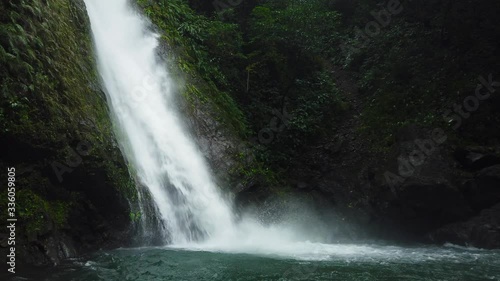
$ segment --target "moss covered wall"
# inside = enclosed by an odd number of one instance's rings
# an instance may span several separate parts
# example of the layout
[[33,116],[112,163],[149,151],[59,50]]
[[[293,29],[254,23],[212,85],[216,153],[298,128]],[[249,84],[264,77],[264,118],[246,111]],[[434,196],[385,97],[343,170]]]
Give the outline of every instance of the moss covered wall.
[[272,187],[279,184],[276,175],[255,157],[256,151],[254,144],[249,141],[251,134],[246,117],[236,99],[237,96],[247,94],[239,91],[242,86],[237,82],[241,79],[231,76],[238,75],[238,68],[244,68],[245,59],[242,54],[243,42],[238,25],[228,23],[196,13],[185,0],[160,0],[156,1],[136,0],[137,5],[150,20],[161,36],[162,50],[160,54],[167,62],[167,66],[176,84],[183,112],[186,120],[221,187],[232,193],[237,193],[250,188],[265,189],[262,194],[275,193]]
[[[16,167],[17,203],[19,254],[32,263],[58,262],[62,258],[73,255],[83,251],[124,240],[126,232],[130,224],[130,203],[135,201],[135,187],[114,138],[104,94],[100,90],[92,49],[89,24],[83,2],[79,0],[37,0],[33,1],[1,1],[0,6],[0,146],[0,166],[6,177],[1,177],[2,187],[7,179],[6,167]],[[3,232],[6,214],[1,207],[0,226]],[[7,202],[5,188],[0,190],[0,202]],[[0,242],[5,238],[0,234]]]

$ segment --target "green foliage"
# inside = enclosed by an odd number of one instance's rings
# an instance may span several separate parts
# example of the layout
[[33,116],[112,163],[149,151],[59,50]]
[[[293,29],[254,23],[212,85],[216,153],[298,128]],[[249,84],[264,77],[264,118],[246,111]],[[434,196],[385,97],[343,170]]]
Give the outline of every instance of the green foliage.
[[[322,0],[304,1],[264,1],[246,14],[246,20],[239,17],[245,14],[237,7],[213,17],[198,15],[183,0],[153,1],[137,0],[145,13],[164,34],[163,38],[172,50],[169,54],[171,65],[178,65],[177,73],[182,72],[186,84],[183,91],[185,97],[193,107],[198,107],[200,102],[216,110],[214,119],[234,129],[240,136],[257,135],[260,130],[267,127],[275,111],[292,113],[289,133],[281,132],[273,143],[259,151],[255,165],[251,167],[245,167],[238,173],[246,177],[255,174],[267,175],[266,164],[279,164],[278,159],[289,159],[296,149],[309,142],[314,134],[326,130],[334,115],[342,111],[340,96],[326,65],[325,55],[329,53],[332,45],[338,40],[339,14],[329,8],[329,1]],[[241,5],[244,9],[248,9],[248,5]],[[249,128],[246,120],[250,121]]]
[[[172,65],[178,66],[177,72],[182,71],[186,83],[184,93],[191,102],[190,95],[203,102],[209,103],[215,111],[214,118],[227,125],[238,134],[243,136],[247,134],[247,127],[245,117],[228,93],[236,90],[229,80],[236,72],[232,70],[239,65],[244,57],[241,52],[242,44],[242,38],[237,25],[209,19],[203,16],[197,15],[184,1],[178,0],[167,1],[163,0],[153,2],[140,0],[138,3],[156,26],[160,28],[164,34],[163,38],[173,50],[170,60]],[[221,71],[223,67],[225,72]]]
[[34,234],[50,228],[49,224],[53,224],[55,227],[60,228],[64,227],[67,222],[71,203],[60,201],[48,201],[36,194],[32,190],[26,189],[22,189],[16,194],[17,204],[17,213],[22,224],[24,224],[28,234]]
[[[3,4],[7,10],[0,27],[1,41],[0,54],[2,87],[1,91],[2,97],[0,118],[2,118],[0,132],[7,132],[30,139],[36,138],[37,144],[44,145],[61,141],[61,132],[71,126],[70,131],[78,131],[78,122],[96,116],[91,122],[103,131],[109,130],[109,124],[103,121],[107,118],[107,112],[100,94],[89,95],[88,84],[97,79],[94,72],[88,70],[93,68],[90,50],[91,43],[86,37],[84,42],[81,35],[89,31],[81,28],[83,19],[76,17],[76,22],[73,18],[78,8],[72,4],[62,1],[51,3],[50,8],[42,1],[20,1]],[[36,14],[42,10],[47,12],[43,17]],[[51,131],[46,128],[47,121],[51,123]],[[36,135],[31,134],[36,131]]]
[[229,174],[233,175],[238,183],[244,186],[254,183],[259,183],[261,184],[259,192],[279,194],[285,192],[287,188],[284,182],[282,174],[269,167],[269,165],[260,159],[255,159],[255,151],[250,150],[245,152],[239,152],[234,159],[238,159],[238,164],[234,166],[232,171]]
[[[295,89],[299,92],[311,92],[315,95],[298,95],[297,100],[298,105],[295,110],[291,112],[290,129],[307,134],[316,134],[325,124],[322,123],[333,119],[335,114],[342,112],[340,94],[333,80],[327,71],[323,71],[321,72],[317,72],[313,77],[308,80],[297,80]],[[302,139],[307,136],[296,136],[297,139]]]
[[[490,4],[500,8],[498,3],[492,4],[480,3],[471,8],[465,1],[429,1],[424,4],[407,1],[401,1],[404,9],[401,14],[392,16],[390,23],[376,36],[359,36],[355,31],[356,27],[363,30],[366,24],[374,19],[369,12],[381,10],[367,1],[360,1],[354,5],[357,13],[343,31],[344,45],[358,48],[349,48],[332,56],[332,61],[346,66],[350,69],[359,73],[359,85],[364,96],[366,105],[361,117],[362,125],[359,130],[372,141],[375,150],[385,150],[393,144],[396,132],[407,124],[414,123],[429,127],[434,126],[445,127],[441,115],[455,103],[461,103],[465,97],[473,92],[476,86],[478,76],[498,72],[495,68],[498,56],[494,55],[493,46],[498,39],[490,34],[499,34],[498,26],[491,22],[495,16],[491,14]],[[481,26],[473,23],[484,22]]]
[[131,221],[133,222],[137,222],[140,221],[141,217],[142,217],[142,213],[139,211],[135,212],[130,212],[129,216]]
[[[455,102],[460,103],[476,86],[477,76],[495,73],[498,60],[495,54],[498,30],[490,4],[498,8],[499,3],[482,3],[471,7],[471,1],[429,1],[422,3],[401,0],[403,12],[392,16],[388,25],[382,27],[378,36],[360,35],[357,30],[364,30],[367,24],[375,21],[373,14],[386,7],[377,1],[277,0],[249,1],[210,18],[205,15],[211,11],[205,2],[189,1],[198,9],[204,12],[205,16],[194,14],[183,1],[156,1],[153,5],[143,0],[140,2],[157,25],[166,32],[166,39],[180,54],[176,62],[189,77],[185,93],[188,99],[200,101],[204,104],[215,104],[219,111],[229,113],[224,120],[248,120],[248,131],[255,137],[275,119],[275,112],[286,112],[290,115],[285,131],[275,132],[271,143],[259,146],[256,160],[264,166],[286,169],[295,159],[300,158],[303,148],[314,145],[321,140],[331,139],[337,132],[337,121],[342,121],[351,105],[346,102],[349,89],[338,87],[332,75],[333,70],[340,68],[355,75],[357,97],[349,98],[361,105],[357,132],[377,150],[386,150],[394,143],[396,132],[409,123],[417,123],[423,126],[445,126],[440,115]],[[258,168],[247,167],[241,172],[246,175],[257,174]]]
[[137,203],[138,199],[138,192],[137,192],[134,180],[131,177],[128,171],[116,166],[111,162],[104,162],[105,166],[103,168],[107,173],[108,178],[106,183],[109,185],[116,186],[117,190],[123,195],[132,203]]
[[248,38],[251,51],[249,55],[249,66],[247,70],[252,73],[270,72],[260,79],[272,80],[278,86],[278,90],[282,95],[286,95],[297,79],[301,79],[310,72],[322,68],[321,56],[326,52],[337,39],[337,28],[339,24],[339,18],[338,14],[325,8],[324,1],[270,1],[262,6],[255,7],[251,15]]
[[[77,200],[69,195],[69,190],[85,193],[85,188],[79,190],[68,180],[61,183],[51,178],[53,176],[50,165],[54,161],[65,162],[83,140],[92,146],[90,155],[84,156],[84,163],[73,170],[80,169],[81,174],[86,175],[91,168],[102,167],[109,180],[109,185],[118,189],[125,185],[126,195],[133,198],[133,182],[128,174],[119,150],[113,142],[113,133],[104,96],[100,89],[93,56],[88,21],[83,2],[58,0],[48,1],[37,0],[33,1],[20,0],[0,2],[0,141],[13,140],[11,149],[17,149],[14,159],[8,161],[20,166],[29,166],[29,170],[43,171],[43,175],[23,174],[17,196],[20,221],[25,224],[29,234],[55,230],[66,227],[69,210]],[[73,176],[79,173],[74,171]]]
[[[263,1],[246,15],[248,19],[242,19],[236,15],[245,15],[237,7],[212,18],[197,14],[182,0],[164,0],[152,1],[139,0],[138,3],[149,17],[164,33],[164,38],[173,50],[170,55],[172,64],[177,66],[187,76],[184,95],[193,107],[199,106],[195,101],[211,105],[217,112],[215,119],[226,125],[230,125],[240,136],[257,135],[260,130],[266,128],[273,117],[273,112],[290,112],[292,116],[289,132],[281,132],[274,142],[260,151],[257,157],[259,163],[252,167],[246,167],[244,174],[253,170],[263,174],[264,169],[256,168],[260,165],[279,164],[282,159],[289,159],[295,151],[312,140],[313,135],[326,130],[335,115],[341,111],[341,100],[333,79],[329,74],[325,56],[330,52],[331,46],[337,42],[340,17],[338,13],[329,8],[329,1],[322,0],[304,1]],[[251,127],[247,126],[246,120],[250,121]]]
[[273,141],[262,149],[258,158],[278,169],[286,168],[298,150],[314,141],[314,135],[327,131],[335,117],[342,113],[340,93],[333,80],[326,57],[331,48],[339,39],[340,15],[328,8],[328,1],[265,1],[255,7],[250,15],[247,38],[248,61],[246,71],[248,75],[248,93],[243,102],[243,107],[249,116],[255,134],[268,126],[269,121],[273,119],[272,111],[287,112],[291,116],[286,130],[277,133]]
[[[361,90],[371,94],[362,116],[363,126],[360,130],[383,147],[388,147],[393,143],[395,132],[400,128],[411,123],[416,123],[429,126],[436,125],[439,121],[436,112],[428,112],[429,108],[438,108],[445,100],[450,103],[450,96],[446,97],[447,90],[441,82],[445,78],[443,65],[436,65],[431,62],[438,60],[441,54],[432,50],[435,46],[418,43],[426,41],[430,43],[435,34],[427,31],[419,24],[394,23],[394,26],[388,28],[380,37],[374,38],[372,43],[362,52],[357,55],[364,55],[365,59],[361,67],[361,77],[360,82]],[[428,73],[432,73],[433,77],[428,77]]]
[[297,52],[309,56],[320,54],[331,48],[338,38],[338,29],[340,17],[338,13],[327,8],[326,1],[318,0],[306,1],[294,0],[292,1],[266,1],[264,5],[255,7],[252,13],[250,29],[251,37],[250,42],[254,43],[268,45],[265,47],[272,47],[293,49]]

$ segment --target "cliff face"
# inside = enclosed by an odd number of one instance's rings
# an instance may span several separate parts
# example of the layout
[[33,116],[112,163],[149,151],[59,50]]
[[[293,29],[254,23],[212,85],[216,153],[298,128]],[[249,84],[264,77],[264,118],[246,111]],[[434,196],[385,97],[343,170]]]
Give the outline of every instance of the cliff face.
[[[148,1],[138,0],[138,4],[162,35],[163,47],[158,54],[167,61],[180,95],[179,104],[186,117],[186,122],[211,167],[220,186],[236,196],[238,204],[257,203],[279,193],[300,193],[325,206],[335,205],[339,215],[362,226],[351,238],[356,238],[366,233],[387,237],[470,244],[482,247],[498,247],[500,194],[498,127],[485,119],[498,120],[499,104],[497,96],[484,102],[480,110],[455,133],[447,131],[448,141],[442,146],[429,126],[405,125],[388,145],[383,143],[384,133],[374,141],[361,132],[362,122],[359,117],[368,112],[371,89],[358,93],[362,83],[353,80],[361,74],[322,62],[321,91],[337,91],[347,106],[341,110],[327,102],[332,96],[322,96],[315,106],[294,112],[336,111],[321,120],[322,132],[309,140],[295,133],[304,120],[292,118],[293,131],[283,131],[286,122],[260,114],[261,108],[270,109],[266,99],[279,93],[274,84],[255,85],[252,66],[267,70],[269,65],[246,65],[249,61],[243,54],[244,43],[236,25],[210,19],[198,15],[183,1]],[[17,246],[18,256],[32,264],[59,263],[62,259],[100,248],[126,245],[133,233],[133,223],[140,215],[134,208],[137,198],[135,187],[114,137],[104,95],[101,91],[95,66],[87,17],[82,0],[38,0],[28,4],[23,1],[0,4],[0,72],[2,98],[0,102],[0,165],[5,172],[1,184],[6,187],[7,167],[16,168],[16,213],[18,220]],[[276,152],[292,139],[294,153],[284,160],[287,168],[278,176],[264,165],[262,158],[255,157],[259,145],[246,140],[251,135],[247,119],[254,123],[254,130],[276,129],[276,138],[266,151]],[[3,256],[7,246],[6,213],[0,213],[0,247]],[[401,162],[400,156],[407,158],[417,149],[426,159],[420,164]],[[254,108],[245,104],[255,90],[262,90],[263,102]],[[7,190],[1,189],[0,202],[7,202]],[[422,140],[434,140],[435,147],[421,144]],[[306,106],[312,101],[308,97],[296,103]],[[369,125],[385,123],[376,118]],[[280,98],[280,107],[289,101]],[[256,125],[268,122],[269,128]],[[382,152],[372,147],[385,146]],[[459,136],[467,141],[456,141]],[[259,56],[251,52],[250,58]]]
[[[65,258],[74,257],[93,250],[127,245],[136,234],[134,224],[142,215],[137,210],[137,192],[114,136],[104,94],[101,90],[93,52],[90,27],[84,4],[81,0],[46,1],[40,0],[29,3],[0,3],[1,29],[0,47],[2,97],[0,111],[0,166],[6,171],[1,183],[7,184],[7,167],[14,167],[16,171],[16,204],[17,228],[16,253],[21,265],[59,264]],[[186,117],[186,125],[192,132],[222,188],[237,186],[244,188],[254,176],[257,166],[251,158],[242,156],[239,152],[248,150],[240,137],[245,134],[245,125],[237,106],[211,82],[203,78],[192,64],[182,38],[163,29],[167,25],[178,25],[177,20],[158,18],[149,14],[160,27],[158,31],[164,34],[159,55],[167,61],[174,78],[178,82],[179,104]],[[0,248],[4,257],[7,252],[6,211],[0,214]],[[192,12],[184,5],[176,16],[178,20]],[[0,202],[7,202],[7,189],[0,190]],[[155,243],[154,237],[150,237],[150,242]]]
[[[409,6],[398,21],[393,22],[389,29],[358,53],[347,55],[343,52],[329,53],[322,59],[293,53],[298,49],[322,44],[321,37],[341,29],[349,37],[354,26],[341,26],[337,13],[320,13],[332,21],[330,26],[318,20],[316,28],[303,30],[309,40],[299,40],[289,34],[295,34],[294,19],[301,13],[274,22],[273,9],[254,7],[251,18],[244,19],[255,4],[239,6],[224,12],[220,17],[209,18],[196,13],[183,1],[149,1],[137,0],[138,4],[162,35],[163,50],[160,54],[167,61],[182,97],[179,101],[189,126],[221,185],[237,196],[237,204],[256,203],[262,207],[267,199],[277,194],[290,193],[304,195],[325,208],[335,205],[336,212],[360,228],[350,238],[378,237],[441,243],[448,241],[490,248],[499,246],[495,243],[499,234],[497,218],[500,180],[497,169],[499,162],[498,130],[494,122],[498,120],[499,100],[494,94],[495,78],[485,77],[477,82],[477,75],[495,73],[491,63],[478,57],[474,51],[466,55],[463,64],[472,80],[453,72],[454,66],[451,61],[444,72],[434,70],[445,82],[437,89],[430,83],[434,62],[450,56],[460,57],[464,54],[449,46],[469,46],[463,50],[479,50],[484,47],[462,37],[445,14],[444,24],[433,31],[448,29],[450,36],[437,43],[433,37],[412,38],[403,36],[409,33],[428,34],[429,25],[407,25],[417,8]],[[490,92],[491,98],[481,99],[481,105],[455,129],[456,116],[449,115],[453,123],[442,116],[455,103],[464,104],[478,84]],[[394,44],[396,38],[403,38],[398,44],[409,47],[411,51],[395,48],[387,53],[384,46]],[[270,140],[243,141],[270,131],[273,135]],[[441,57],[426,56],[432,48],[439,48],[445,55]],[[404,99],[399,93],[408,84],[413,85]],[[403,56],[409,65],[403,68],[396,58]],[[422,56],[426,57],[425,64],[415,66],[410,62],[421,61]],[[483,37],[489,32],[474,26]],[[367,19],[363,16],[357,20],[365,25]],[[392,88],[392,80],[403,88]],[[268,146],[259,153],[260,143]],[[278,169],[280,176],[266,167]],[[430,94],[435,89],[439,99]],[[324,26],[337,29],[317,29]],[[289,19],[292,27],[286,27]]]
[[[89,25],[83,1],[49,0],[31,1],[3,1],[0,5],[0,61],[1,97],[0,116],[0,165],[4,174],[1,178],[2,186],[7,186],[7,167],[15,167],[17,233],[16,248],[18,257],[24,261],[18,264],[36,264],[59,263],[63,258],[72,257],[90,250],[126,243],[131,223],[131,210],[136,196],[135,187],[114,138],[104,95],[100,89],[92,49]],[[2,206],[0,217],[0,244],[3,257],[7,247],[6,218],[7,214]],[[7,188],[0,190],[0,202],[7,203]]]
[[[211,7],[202,1],[192,0],[190,4],[202,14],[210,15],[212,21],[238,25],[237,32],[244,41],[220,40],[234,48],[223,54],[215,47],[208,51],[234,86],[230,92],[244,113],[255,136],[264,132],[269,139],[260,156],[268,166],[279,172],[286,190],[310,195],[331,202],[345,219],[361,226],[352,236],[392,238],[440,243],[448,241],[488,248],[498,247],[497,241],[499,233],[498,211],[500,179],[498,175],[500,106],[498,96],[498,18],[494,13],[500,9],[499,2],[433,1],[424,4],[410,1],[394,1],[391,8],[380,1],[245,1],[212,14],[216,6]],[[270,192],[251,185],[237,196],[243,200],[261,201]],[[276,122],[272,109],[289,113],[287,122]],[[219,29],[220,37],[226,39],[223,27]],[[284,124],[285,130],[272,130]]]
[[[236,88],[231,77],[220,70],[225,67],[236,67],[242,61],[237,55],[240,51],[242,39],[237,32],[237,26],[233,24],[226,24],[219,21],[212,21],[198,14],[188,6],[187,1],[151,1],[137,0],[138,6],[151,21],[153,28],[161,35],[159,56],[166,61],[169,72],[176,83],[180,110],[184,115],[186,124],[204,155],[220,187],[230,194],[234,194],[252,187],[258,187],[260,195],[267,196],[277,182],[276,175],[255,157],[256,145],[248,140],[250,133],[246,119],[233,94]],[[213,58],[213,52],[217,53],[221,57]]]

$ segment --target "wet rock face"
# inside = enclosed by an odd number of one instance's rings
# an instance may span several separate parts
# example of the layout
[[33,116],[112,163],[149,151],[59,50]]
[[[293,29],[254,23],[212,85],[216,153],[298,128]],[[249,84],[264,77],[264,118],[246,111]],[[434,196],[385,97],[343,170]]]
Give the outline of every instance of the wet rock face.
[[[309,169],[308,163],[302,163],[303,169],[292,176],[297,183],[307,182],[307,188],[301,188],[304,184],[297,184],[297,189],[306,192],[321,192],[323,197],[334,203],[338,212],[343,214],[351,223],[359,223],[363,231],[369,233],[369,237],[410,241],[454,242],[460,244],[472,243],[489,248],[498,246],[493,241],[496,236],[496,222],[493,218],[496,209],[485,211],[500,203],[499,190],[500,186],[499,167],[494,160],[497,154],[487,147],[463,148],[462,151],[472,151],[465,154],[465,158],[472,159],[470,165],[457,159],[449,143],[438,144],[444,137],[442,133],[415,126],[408,126],[400,131],[390,152],[373,157],[359,149],[359,155],[354,155],[342,149],[333,155],[326,153],[315,153],[314,161],[323,163],[322,167],[327,167],[328,172],[323,173],[317,169]],[[440,229],[446,226],[445,230]]]
[[496,165],[500,165],[500,157],[491,151],[480,147],[470,148],[457,149],[454,154],[455,159],[457,160],[462,167],[469,170],[476,171],[483,169],[487,167]]
[[[388,159],[388,171],[399,171],[393,181],[386,181],[382,186],[392,191],[392,197],[380,198],[379,201],[386,201],[385,205],[377,210],[383,221],[399,230],[422,237],[428,232],[427,238],[439,243],[450,242],[463,245],[470,244],[478,247],[495,248],[499,246],[495,240],[498,236],[498,203],[500,203],[500,165],[495,164],[498,159],[496,154],[491,153],[491,149],[479,147],[456,150],[453,156],[438,146],[434,147],[427,154],[423,149],[425,160],[417,163],[411,161],[411,155],[417,141],[411,139],[417,139],[426,133],[418,133],[418,128],[405,130],[396,145],[397,149]],[[404,155],[410,156],[405,159]]]
[[405,230],[415,234],[423,234],[428,231],[447,223],[459,220],[470,216],[471,211],[461,193],[448,182],[444,182],[433,179],[428,179],[416,178],[409,181],[402,186],[396,198],[390,201],[388,207],[384,212],[386,215],[386,219],[392,220],[395,224]]
[[477,210],[481,210],[490,207],[496,203],[500,202],[500,165],[494,165],[496,166],[487,167],[476,173],[474,181],[470,181],[465,191],[466,195],[470,202],[473,207]]
[[470,219],[460,222],[447,225],[440,228],[430,233],[429,237],[432,241],[440,243],[450,242],[462,245],[469,245],[486,249],[500,248],[500,165],[495,165],[481,170],[476,173],[474,179],[467,181],[464,189],[464,193],[471,207],[479,213]]
[[[50,155],[45,158],[15,159],[3,158],[6,162],[0,161],[0,166],[12,165],[19,168],[17,175],[20,184],[15,195],[18,203],[18,215],[16,242],[16,253],[21,265],[40,265],[59,264],[65,259],[79,256],[85,253],[102,248],[112,248],[129,244],[132,230],[129,216],[130,206],[124,195],[120,193],[115,185],[109,183],[106,171],[97,167],[93,162],[84,163],[72,172],[64,175],[64,182],[54,180],[54,171],[44,168],[43,162],[53,159]],[[8,236],[3,231],[5,227],[0,230],[0,253],[8,248],[7,241]],[[34,167],[20,170],[27,163]],[[16,145],[12,144],[9,146],[15,149]],[[54,206],[62,206],[60,209]]]
[[478,215],[467,221],[447,225],[435,231],[431,232],[428,236],[431,241],[438,243],[443,243],[448,242],[460,245],[472,246],[481,248],[492,249],[500,248],[500,203],[491,208],[484,210]]
[[[9,52],[18,47],[28,53],[37,53],[34,57],[19,56],[19,60],[9,61],[0,68],[0,81],[6,92],[23,98],[20,105],[26,112],[10,107],[12,96],[0,101],[0,111],[7,110],[10,114],[1,116],[0,147],[9,148],[0,150],[0,167],[16,167],[16,189],[17,219],[16,254],[21,264],[32,265],[58,264],[64,259],[102,248],[114,247],[128,244],[131,206],[128,202],[133,202],[134,185],[128,173],[127,167],[114,138],[105,100],[100,89],[95,67],[89,26],[83,0],[66,1],[53,0],[48,8],[48,1],[33,1],[23,4],[12,2],[2,4],[5,12],[2,24],[25,26],[27,36],[25,45],[21,47],[2,41],[2,48]],[[0,215],[0,252],[6,251],[5,238],[5,212]],[[25,64],[32,66],[39,77],[45,79],[33,79],[32,74],[17,70],[16,66]],[[6,28],[7,35],[13,38],[20,35],[17,29]],[[7,202],[6,193],[0,192],[0,201]]]
[[402,130],[392,152],[388,158],[383,173],[380,190],[390,190],[393,195],[378,199],[387,203],[378,208],[383,220],[401,230],[418,235],[422,235],[431,230],[448,223],[458,221],[470,217],[473,213],[460,189],[454,184],[453,171],[444,151],[439,147],[439,138],[431,131],[425,131],[419,128],[410,126],[407,130]]
[[[215,119],[216,113],[210,106],[204,105],[195,100],[196,101],[192,101],[195,105],[193,110],[189,111],[189,114],[187,115],[191,131],[194,133],[198,146],[209,164],[212,171],[219,180],[223,181],[237,164],[235,157],[239,148],[238,145],[239,141],[226,127]],[[223,184],[230,184],[230,180],[222,183]]]
[[28,264],[39,266],[41,265],[52,264],[56,265],[61,263],[64,259],[76,257],[78,253],[74,244],[73,239],[66,235],[62,234],[48,233],[47,235],[36,239],[29,244],[24,245],[22,249],[25,254],[24,257],[24,261]]
[[[490,149],[479,147],[463,149],[459,149],[452,155],[445,151],[445,146],[427,146],[428,152],[420,144],[420,156],[424,156],[424,161],[412,162],[412,149],[419,148],[417,139],[425,139],[426,134],[418,128],[403,130],[396,146],[396,153],[392,153],[388,160],[387,171],[398,171],[396,178],[384,183],[385,189],[391,189],[393,197],[378,199],[387,203],[377,211],[388,224],[399,230],[422,237],[427,233],[427,237],[436,242],[451,242],[464,245],[469,244],[489,248],[499,247],[496,242],[492,242],[498,234],[496,228],[499,221],[493,217],[498,214],[498,207],[489,209],[496,204],[500,203],[500,165],[496,165],[497,157]],[[427,133],[428,138],[432,137],[432,133]]]

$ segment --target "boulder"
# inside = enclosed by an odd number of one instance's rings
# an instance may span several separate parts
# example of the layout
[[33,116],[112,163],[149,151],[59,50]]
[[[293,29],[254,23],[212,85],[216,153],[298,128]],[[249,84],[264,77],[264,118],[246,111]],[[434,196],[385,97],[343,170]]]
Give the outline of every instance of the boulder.
[[500,204],[497,204],[491,208],[484,210],[477,216],[465,222],[455,223],[444,226],[435,231],[431,232],[428,236],[430,240],[436,243],[447,243],[447,242],[459,245],[490,249],[500,248]]
[[424,130],[416,126],[409,126],[405,129],[402,129],[396,137],[397,141],[385,165],[382,187],[376,190],[386,190],[385,195],[380,194],[375,201],[379,210],[379,217],[381,217],[396,229],[412,235],[424,235],[429,231],[446,224],[463,220],[470,218],[473,214],[468,202],[464,197],[462,192],[455,183],[454,171],[443,148],[445,139],[444,132],[439,132],[435,130]]
[[485,168],[476,173],[475,178],[471,180],[466,183],[464,193],[467,199],[470,203],[473,208],[477,211],[490,207],[500,202],[500,165],[497,165]]
[[484,147],[469,147],[465,148],[461,148],[457,149],[454,153],[454,157],[460,165],[464,168],[468,170],[477,171],[493,165],[500,165],[500,157],[491,149]]

